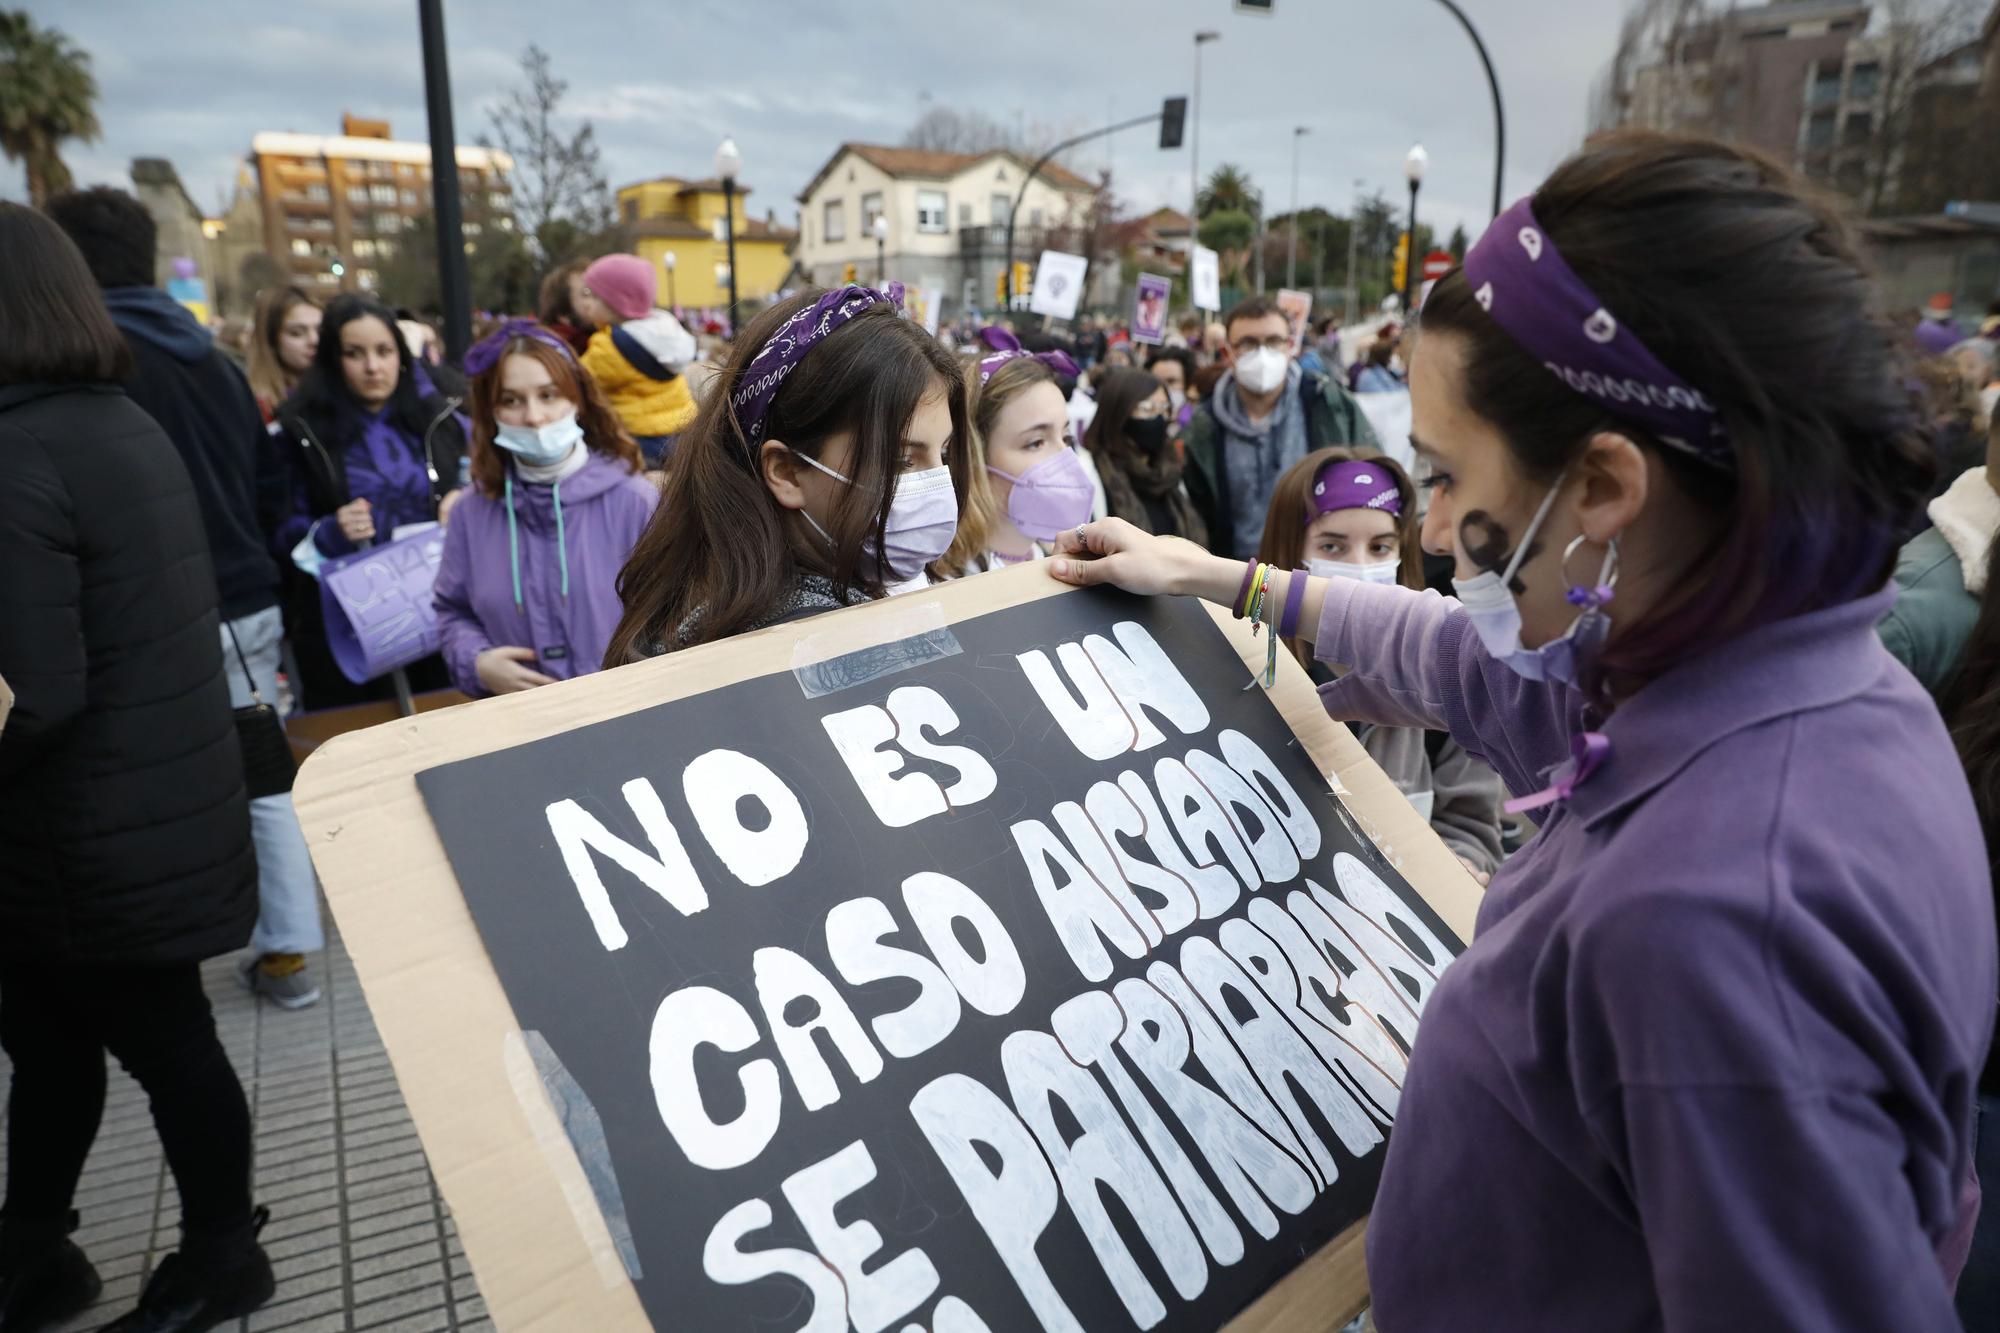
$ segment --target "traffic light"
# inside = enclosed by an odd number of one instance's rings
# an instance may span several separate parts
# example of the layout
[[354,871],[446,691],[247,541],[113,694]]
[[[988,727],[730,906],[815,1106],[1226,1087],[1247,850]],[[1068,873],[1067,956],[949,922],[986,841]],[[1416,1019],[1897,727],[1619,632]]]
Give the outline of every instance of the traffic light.
[[854,284],[857,280],[857,268],[855,263],[850,262],[844,265],[843,278],[843,284]]
[[996,307],[1004,310],[1007,306],[1007,274],[1004,270],[997,274],[995,280],[994,299]]
[[1392,290],[1401,293],[1406,287],[1410,257],[1411,239],[1408,232],[1404,232],[1399,235],[1394,260]]
[[1168,97],[1163,104],[1159,144],[1160,150],[1177,149],[1183,144],[1185,118],[1188,101],[1186,97]]
[[1032,267],[1027,261],[1015,261],[1013,268],[1013,287],[1016,297],[1025,297],[1030,293],[1032,281]]

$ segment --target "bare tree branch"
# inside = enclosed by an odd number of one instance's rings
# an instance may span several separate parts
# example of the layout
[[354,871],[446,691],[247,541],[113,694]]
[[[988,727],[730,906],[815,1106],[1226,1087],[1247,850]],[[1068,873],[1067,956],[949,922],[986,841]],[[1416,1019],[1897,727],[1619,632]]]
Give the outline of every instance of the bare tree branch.
[[530,44],[520,59],[527,86],[514,89],[490,114],[493,143],[514,158],[512,190],[517,226],[544,264],[560,257],[551,254],[551,244],[562,234],[598,235],[613,225],[613,211],[593,127],[586,119],[572,131],[565,131],[558,117],[569,84],[553,74],[550,58],[538,45]]

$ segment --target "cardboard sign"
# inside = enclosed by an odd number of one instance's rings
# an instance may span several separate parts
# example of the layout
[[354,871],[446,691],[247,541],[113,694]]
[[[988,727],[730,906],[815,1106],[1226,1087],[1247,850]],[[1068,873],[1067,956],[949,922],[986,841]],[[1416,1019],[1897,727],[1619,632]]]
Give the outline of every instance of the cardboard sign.
[[1324,1327],[1365,1300],[1359,1247],[1419,1010],[1470,927],[1478,890],[1286,661],[1278,691],[1244,690],[1250,636],[1194,602],[1064,590],[1027,566],[338,740],[308,763],[296,798],[324,883],[497,1324],[517,1328],[1218,1328]]
[[432,526],[414,534],[320,566],[320,589],[329,648],[343,675],[359,685],[436,652],[441,642],[432,593],[446,538],[443,528]]
[[916,308],[912,313],[929,334],[935,335],[938,330],[943,299],[943,289],[938,287],[924,287],[918,293],[916,299]]
[[1216,251],[1197,245],[1192,248],[1190,287],[1192,304],[1199,309],[1214,313],[1220,312],[1219,257]]
[[1172,280],[1163,276],[1141,273],[1137,280],[1137,292],[1131,329],[1133,342],[1158,344],[1163,341],[1166,329]]
[[1276,294],[1275,303],[1288,320],[1292,339],[1291,354],[1295,358],[1300,354],[1310,319],[1313,297],[1308,293],[1291,289],[1282,289]]
[[1049,250],[1042,252],[1034,278],[1028,310],[1058,319],[1071,319],[1077,312],[1089,263],[1084,256]]

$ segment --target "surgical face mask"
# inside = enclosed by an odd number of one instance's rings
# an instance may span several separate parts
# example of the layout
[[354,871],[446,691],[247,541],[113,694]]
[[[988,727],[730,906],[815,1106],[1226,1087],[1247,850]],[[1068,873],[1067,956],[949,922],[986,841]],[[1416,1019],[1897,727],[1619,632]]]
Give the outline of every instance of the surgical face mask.
[[[956,533],[958,507],[949,467],[943,466],[898,476],[887,516],[884,549],[877,553],[872,532],[863,542],[863,556],[878,556],[885,585],[904,584],[917,578],[950,547]],[[843,485],[854,485],[851,479],[794,450],[795,456]],[[834,539],[807,510],[801,510],[806,520],[832,548]]]
[[1177,413],[1185,405],[1186,399],[1185,393],[1181,389],[1171,388],[1168,391],[1171,411]]
[[1273,348],[1261,347],[1250,354],[1238,357],[1234,363],[1235,378],[1243,389],[1254,394],[1270,393],[1285,384],[1290,361],[1286,352]]
[[1311,560],[1307,562],[1307,572],[1313,576],[1331,578],[1338,577],[1379,584],[1395,584],[1399,582],[1400,561],[1394,560],[1371,563],[1339,562],[1324,560]]
[[1016,476],[989,465],[987,471],[1014,483],[1007,502],[1007,517],[1022,533],[1038,541],[1053,541],[1058,535],[1090,520],[1094,496],[1087,471],[1073,448],[1066,447]]
[[[1453,579],[1454,589],[1486,651],[1494,658],[1524,678],[1533,681],[1551,681],[1575,687],[1584,666],[1599,652],[1610,628],[1610,618],[1603,611],[1617,578],[1617,551],[1615,539],[1609,546],[1595,586],[1571,588],[1567,595],[1572,604],[1581,607],[1580,613],[1563,635],[1536,649],[1525,648],[1521,641],[1522,616],[1509,586],[1562,487],[1560,479],[1548,494],[1503,571],[1488,570],[1469,580]],[[1578,535],[1564,552],[1563,566],[1584,539]]]
[[495,443],[513,454],[524,464],[537,467],[547,467],[565,459],[585,434],[574,412],[564,418],[535,427],[500,424],[496,426]]

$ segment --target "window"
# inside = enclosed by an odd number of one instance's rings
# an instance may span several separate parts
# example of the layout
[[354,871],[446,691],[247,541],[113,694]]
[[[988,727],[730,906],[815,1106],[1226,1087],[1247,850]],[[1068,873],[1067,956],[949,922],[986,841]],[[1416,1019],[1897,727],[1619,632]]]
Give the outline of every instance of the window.
[[398,201],[398,193],[394,185],[384,184],[378,184],[371,187],[369,192],[372,202],[382,205],[395,205]]
[[827,201],[823,208],[823,224],[824,240],[829,243],[844,241],[845,234],[843,201]]
[[328,186],[316,183],[305,186],[304,199],[313,202],[327,202],[329,198]]
[[864,239],[874,236],[875,222],[884,212],[882,192],[869,192],[862,194],[860,208],[861,234]]
[[462,234],[476,237],[482,235],[482,227],[480,223],[473,221],[462,222]]
[[374,258],[377,253],[377,242],[370,238],[358,238],[352,241],[350,249],[355,258]]
[[397,249],[396,243],[388,239],[380,239],[375,242],[376,253],[381,258],[385,259],[393,257]]
[[968,202],[961,201],[958,205],[958,223],[961,228],[971,227],[972,223],[972,205]]
[[318,233],[331,233],[333,229],[332,219],[325,217],[317,217],[305,221],[308,230]]
[[372,290],[376,285],[378,278],[377,272],[372,268],[362,268],[357,271],[357,282],[365,290]]
[[1871,112],[1856,112],[1848,115],[1842,126],[1842,144],[1849,147],[1864,146],[1870,141],[1873,133],[1873,117]]
[[989,197],[989,223],[994,226],[1004,226],[1007,222],[1011,209],[1012,203],[1011,197],[1004,193],[996,192]]
[[416,207],[420,201],[417,191],[410,189],[406,189],[401,192],[401,202],[406,207]]
[[1837,103],[1841,97],[1842,72],[1838,61],[1821,61],[1816,64],[1810,92],[1810,105],[1817,107]]
[[503,231],[512,231],[514,228],[514,222],[512,218],[504,215],[496,219],[495,225]]
[[290,243],[291,253],[298,257],[310,257],[312,250],[311,242],[304,238],[293,238]]
[[347,193],[350,204],[365,205],[369,200],[368,186],[358,184],[350,187]]
[[1830,111],[1824,111],[1813,114],[1808,123],[1806,146],[1809,151],[1828,150],[1833,145],[1836,127],[1836,114]]
[[730,272],[729,265],[725,262],[717,262],[714,267],[714,282],[718,288],[726,288],[730,281]]
[[626,199],[621,206],[625,222],[630,223],[636,222],[638,215],[638,204],[636,199]]
[[1029,227],[1034,228],[1041,228],[1044,224],[1044,211],[1040,208],[1030,209],[1029,220]]
[[404,224],[402,218],[395,214],[376,214],[375,221],[375,229],[379,232],[385,234],[393,234],[399,232]]
[[1848,93],[1850,100],[1871,101],[1878,96],[1880,85],[1880,64],[1875,62],[1866,62],[1854,65],[1849,76]]
[[917,194],[917,230],[923,233],[944,233],[948,231],[948,198],[945,192],[939,191],[919,190]]

